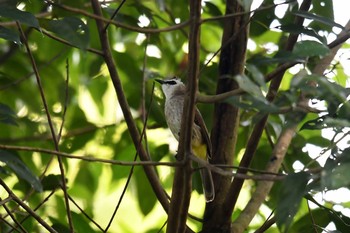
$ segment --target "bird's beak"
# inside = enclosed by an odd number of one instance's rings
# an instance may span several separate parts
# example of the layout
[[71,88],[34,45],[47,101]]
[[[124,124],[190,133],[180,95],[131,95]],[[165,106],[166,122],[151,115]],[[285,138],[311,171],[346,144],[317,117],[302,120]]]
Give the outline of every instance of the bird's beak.
[[154,80],[161,84],[164,84],[164,81],[160,79],[156,79]]

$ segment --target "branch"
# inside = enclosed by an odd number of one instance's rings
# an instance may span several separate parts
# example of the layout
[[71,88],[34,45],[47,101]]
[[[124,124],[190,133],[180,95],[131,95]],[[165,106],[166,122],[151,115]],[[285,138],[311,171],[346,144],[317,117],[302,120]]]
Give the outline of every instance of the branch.
[[201,5],[201,0],[192,0],[190,3],[190,18],[189,47],[189,57],[188,80],[186,92],[183,109],[183,114],[181,122],[181,126],[178,153],[178,159],[184,162],[184,166],[176,167],[175,171],[173,187],[168,219],[167,233],[181,233],[186,231],[186,224],[189,206],[192,188],[192,167],[190,158],[191,150],[192,128],[193,128],[195,111],[195,103],[196,93],[198,86],[200,42],[200,27]]
[[[132,139],[135,147],[142,161],[149,161],[149,157],[144,148],[139,142],[140,138],[140,135],[131,113],[130,108],[126,99],[122,86],[111,51],[107,33],[104,29],[105,28],[101,10],[100,5],[98,0],[91,0],[93,10],[98,19],[96,17],[96,23],[100,39],[105,62],[108,68],[115,91],[120,105]],[[158,177],[156,172],[153,167],[144,166],[144,170],[151,185],[158,199],[166,212],[168,211],[169,205],[168,199],[166,194],[161,185]]]
[[181,28],[186,27],[189,25],[189,21],[188,21],[165,28],[158,29],[154,28],[144,28],[136,27],[124,24],[114,20],[108,19],[102,16],[102,12],[99,14],[95,12],[93,14],[81,9],[72,7],[65,5],[55,3],[52,1],[47,1],[52,5],[61,8],[65,10],[83,15],[101,22],[101,23],[105,23],[114,25],[120,28],[122,28],[131,31],[147,34],[151,34],[163,32],[167,32],[177,30]]
[[201,23],[204,23],[214,21],[229,19],[234,17],[238,17],[246,15],[251,15],[249,14],[253,13],[266,10],[277,7],[277,6],[291,3],[297,1],[295,0],[291,0],[289,1],[288,1],[276,4],[272,4],[267,6],[260,7],[257,9],[249,11],[243,12],[239,12],[235,13],[227,14],[221,16],[217,16],[208,18],[205,18],[201,20]]

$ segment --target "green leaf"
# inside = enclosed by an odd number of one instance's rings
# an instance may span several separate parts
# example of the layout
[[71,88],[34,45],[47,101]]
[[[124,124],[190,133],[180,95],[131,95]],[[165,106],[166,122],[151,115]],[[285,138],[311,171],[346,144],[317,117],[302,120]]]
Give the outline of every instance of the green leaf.
[[28,12],[18,10],[17,8],[11,7],[6,7],[2,6],[1,8],[0,6],[0,16],[3,17],[8,18],[15,21],[19,21],[19,22],[35,28],[40,29],[39,23],[37,19],[36,19],[34,15]]
[[329,26],[336,27],[343,29],[345,28],[341,25],[326,17],[321,16],[307,12],[301,11],[297,11],[299,12],[295,12],[294,14],[301,17],[314,20]]
[[253,81],[261,88],[266,91],[267,91],[267,88],[264,75],[262,73],[255,65],[250,64],[246,64],[246,68],[252,78]]
[[278,27],[278,28],[284,32],[286,32],[296,34],[302,34],[307,35],[313,37],[317,39],[321,42],[325,44],[327,43],[326,38],[319,35],[315,30],[303,27],[303,26],[293,24],[290,24],[286,25],[282,25]]
[[324,167],[324,171],[321,174],[321,181],[322,189],[328,189],[328,190],[341,188],[342,187],[346,187],[350,185],[350,173],[348,172],[350,169],[350,148],[348,148],[344,150],[334,159],[333,157],[328,158],[328,159]]
[[239,87],[248,93],[253,96],[261,97],[265,98],[264,97],[261,90],[259,86],[253,82],[245,75],[238,75],[234,76],[235,81],[238,83]]
[[47,24],[47,30],[51,31],[53,32],[73,45],[81,49],[86,49],[88,46],[90,38],[89,34],[89,30],[87,26],[83,21],[78,18],[74,17],[66,17],[66,18],[55,20],[50,20]]
[[[313,225],[316,224],[318,228],[319,227],[324,228],[328,225],[331,220],[330,220],[328,212],[326,210],[319,208],[312,210],[306,214],[304,215],[294,223],[288,232],[289,233],[311,232],[314,227]],[[309,217],[312,216],[318,216],[314,218]]]
[[88,219],[84,217],[84,215],[73,212],[72,213],[72,219],[74,224],[75,232],[93,233],[95,233],[95,232],[91,227],[89,224],[89,220]]
[[[262,34],[269,30],[270,25],[272,22],[276,17],[275,13],[275,9],[271,7],[271,8],[266,9],[261,11],[256,11],[252,17],[251,19],[250,30],[250,35],[254,37],[260,36]],[[262,7],[270,6],[274,4],[274,0],[264,0],[258,9]]]
[[[310,12],[315,14],[329,19],[334,21],[334,13],[333,0],[323,0],[321,1],[316,1],[312,2],[312,6],[313,6]],[[332,25],[325,25],[324,23],[314,20],[308,25],[311,27],[317,30],[318,31],[325,31],[332,32]]]
[[61,187],[61,175],[57,175],[51,174],[49,175],[44,177],[41,182],[43,187],[43,190],[48,191],[48,190],[50,191],[55,190]]
[[0,38],[2,38],[6,40],[12,41],[18,44],[20,44],[21,43],[19,35],[14,31],[1,26],[0,27]]
[[43,188],[41,183],[37,176],[27,167],[19,157],[18,155],[2,150],[0,150],[0,161],[4,162],[8,166],[13,170],[18,177],[26,181],[38,192],[42,192]]
[[324,56],[328,54],[330,50],[329,49],[326,45],[319,43],[315,41],[299,41],[301,42],[297,42],[293,50],[293,54],[302,57],[309,57],[320,56]]
[[8,106],[4,104],[0,103],[0,122],[5,124],[12,125],[13,125],[17,126],[17,121],[16,123],[17,118],[16,113]]
[[283,232],[287,232],[290,225],[293,219],[299,208],[301,200],[306,192],[306,188],[310,177],[310,175],[305,172],[299,172],[301,173],[296,173],[288,175],[282,184],[281,188],[280,197],[277,204],[276,212],[275,217],[276,215],[276,222],[279,229]]
[[227,99],[225,102],[244,109],[250,110],[257,111],[263,114],[268,113],[275,113],[279,111],[279,108],[265,99],[264,98],[260,98],[246,94],[242,96],[242,98],[238,96],[234,96]]
[[145,174],[143,170],[138,167],[134,169],[134,178],[136,182],[137,185],[137,189],[138,203],[142,212],[145,216],[149,213],[150,213],[156,204],[157,200],[156,199],[154,194],[153,196],[153,191],[149,182],[145,180]]

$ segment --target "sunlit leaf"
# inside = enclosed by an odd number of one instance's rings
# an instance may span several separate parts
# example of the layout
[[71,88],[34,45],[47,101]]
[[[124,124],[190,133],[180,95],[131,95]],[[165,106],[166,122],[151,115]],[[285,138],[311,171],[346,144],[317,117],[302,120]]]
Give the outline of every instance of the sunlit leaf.
[[43,188],[41,183],[37,176],[27,167],[17,155],[3,150],[0,150],[0,161],[4,162],[8,166],[10,167],[19,178],[24,180],[28,182],[37,192],[42,192]]

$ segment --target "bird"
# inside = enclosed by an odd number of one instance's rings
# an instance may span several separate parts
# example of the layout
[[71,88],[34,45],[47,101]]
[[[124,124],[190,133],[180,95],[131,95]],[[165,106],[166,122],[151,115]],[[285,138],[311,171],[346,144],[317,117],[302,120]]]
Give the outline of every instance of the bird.
[[[176,76],[173,76],[164,80],[160,79],[154,79],[161,84],[162,90],[165,96],[164,114],[168,126],[177,141],[179,141],[181,125],[185,95],[186,87],[182,81]],[[195,116],[192,133],[192,141],[191,145],[192,153],[199,158],[206,161],[212,156],[212,148],[210,139],[207,128],[199,110],[195,107]],[[215,196],[215,192],[212,174],[209,168],[205,167],[199,169],[201,177],[203,189],[204,194],[206,202],[210,202],[214,200]]]

